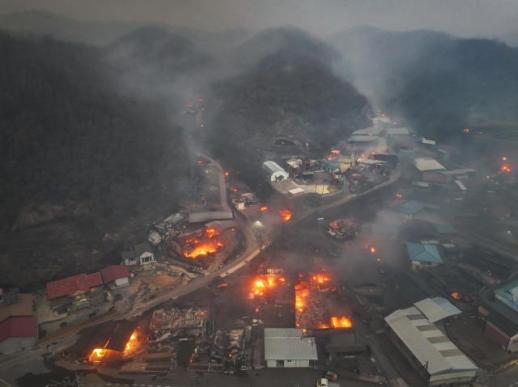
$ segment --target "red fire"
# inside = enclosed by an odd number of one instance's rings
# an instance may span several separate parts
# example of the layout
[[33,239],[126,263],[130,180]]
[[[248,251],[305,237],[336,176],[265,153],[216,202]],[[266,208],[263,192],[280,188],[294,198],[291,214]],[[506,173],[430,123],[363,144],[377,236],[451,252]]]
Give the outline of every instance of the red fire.
[[352,328],[353,324],[352,325],[352,321],[349,317],[345,316],[332,316],[330,320],[330,324],[332,328],[336,328],[341,329],[339,328],[345,329]]
[[225,177],[229,177],[230,176],[230,172],[229,171],[225,171],[224,174]]
[[512,166],[508,164],[502,164],[500,168],[500,172],[505,173],[507,174],[512,172]]
[[263,212],[267,212],[269,209],[269,207],[265,205],[264,205],[260,207],[260,211]]
[[211,239],[219,235],[219,231],[216,228],[212,227],[206,227],[205,230],[205,235],[210,239]]
[[200,257],[204,257],[209,255],[214,254],[224,247],[223,242],[215,240],[202,241],[198,240],[193,240],[192,244],[195,246],[192,249],[184,252],[184,256],[187,258],[195,259]]
[[318,286],[327,284],[331,281],[331,277],[326,273],[318,273],[311,276],[311,281]]
[[310,295],[309,285],[307,282],[301,281],[295,285],[295,307],[297,311],[297,312],[302,313],[306,308],[308,303],[308,299]]
[[288,209],[282,209],[279,211],[279,215],[282,221],[284,222],[288,222],[292,219],[293,213]]
[[462,297],[461,296],[460,292],[456,291],[452,291],[450,294],[451,298],[457,301],[461,300]]
[[251,283],[250,298],[252,299],[257,297],[264,296],[266,292],[279,286],[283,286],[286,282],[286,278],[284,276],[277,274],[265,274],[263,275],[259,275],[254,278]]

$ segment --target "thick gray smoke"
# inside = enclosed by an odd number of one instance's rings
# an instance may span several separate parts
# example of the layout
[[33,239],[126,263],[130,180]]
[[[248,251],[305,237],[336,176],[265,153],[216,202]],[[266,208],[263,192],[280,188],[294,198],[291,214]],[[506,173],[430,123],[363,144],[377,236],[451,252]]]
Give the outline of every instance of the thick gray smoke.
[[505,36],[517,30],[518,20],[518,2],[512,0],[334,0],[146,0],[0,0],[0,13],[5,13],[41,9],[75,18],[108,21],[122,21],[163,23],[209,30],[220,30],[230,28],[260,29],[285,25],[294,25],[318,34],[328,34],[359,25],[372,25],[380,28],[398,30],[427,29],[444,31],[461,36],[482,36],[486,37]]

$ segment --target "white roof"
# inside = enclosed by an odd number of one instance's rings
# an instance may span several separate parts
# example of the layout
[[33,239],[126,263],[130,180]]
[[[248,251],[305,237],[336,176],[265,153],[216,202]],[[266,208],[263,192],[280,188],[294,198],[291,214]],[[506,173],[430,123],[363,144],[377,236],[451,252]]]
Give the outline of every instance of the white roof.
[[304,189],[300,187],[296,187],[296,188],[291,189],[287,192],[289,192],[289,194],[294,195],[301,194],[305,192],[305,190]]
[[357,130],[352,133],[353,136],[359,135],[362,136],[377,136],[381,134],[383,132],[383,128],[378,126],[373,126],[366,128]]
[[410,133],[410,132],[409,128],[405,127],[400,127],[396,128],[392,128],[386,129],[387,134],[390,135],[409,135]]
[[446,168],[436,160],[431,158],[417,158],[413,161],[417,169],[421,172],[434,171],[438,171],[445,170]]
[[280,172],[286,174],[288,174],[284,169],[275,162],[273,161],[265,161],[263,164],[263,166],[267,168],[271,173]]
[[465,185],[459,180],[455,180],[455,183],[461,191],[466,191],[467,189]]
[[434,140],[428,139],[423,137],[421,140],[421,143],[428,145],[436,145],[436,141]]
[[442,297],[437,297],[433,298],[427,298],[417,302],[413,304],[421,311],[430,322],[434,323],[444,319],[445,318],[460,314],[461,312],[459,309],[446,299]]
[[318,360],[316,343],[314,337],[304,337],[302,329],[290,328],[265,328],[264,332],[265,352],[265,360]]
[[466,371],[476,371],[478,367],[465,355],[432,323],[414,306],[407,309],[397,310],[385,318],[385,320],[392,330],[412,353],[414,356],[427,371],[430,376],[451,372]]

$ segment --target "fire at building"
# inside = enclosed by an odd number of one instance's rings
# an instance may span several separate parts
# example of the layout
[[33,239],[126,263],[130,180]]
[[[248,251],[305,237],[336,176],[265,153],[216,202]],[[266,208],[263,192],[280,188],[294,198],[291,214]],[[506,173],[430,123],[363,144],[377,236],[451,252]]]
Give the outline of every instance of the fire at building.
[[284,208],[286,209],[283,209],[279,210],[279,216],[283,222],[290,222],[288,221],[292,220],[293,214],[291,210]]
[[343,308],[335,304],[332,295],[336,289],[333,284],[333,280],[330,274],[326,272],[319,272],[310,274],[306,276],[301,276],[295,286],[295,319],[297,328],[310,329],[345,329],[352,328],[353,324],[351,318],[346,315],[341,313]]

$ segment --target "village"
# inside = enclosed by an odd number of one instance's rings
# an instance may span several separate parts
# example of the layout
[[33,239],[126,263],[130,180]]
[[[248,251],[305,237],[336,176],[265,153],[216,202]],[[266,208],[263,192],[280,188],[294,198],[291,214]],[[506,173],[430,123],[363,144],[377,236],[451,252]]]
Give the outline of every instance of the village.
[[[379,112],[370,128],[358,130],[319,159],[304,150],[309,146],[298,139],[274,139],[276,152],[261,165],[265,183],[272,191],[267,199],[208,156],[199,154],[192,168],[192,194],[181,210],[156,221],[149,227],[147,240],[130,243],[120,253],[120,263],[106,266],[97,272],[79,274],[47,282],[46,288],[31,294],[12,288],[0,292],[0,353],[11,358],[0,357],[0,375],[19,372],[24,352],[37,350],[55,367],[73,373],[79,386],[111,381],[122,384],[175,385],[187,375],[196,375],[201,381],[210,374],[214,385],[238,385],[244,376],[252,379],[256,385],[361,386],[376,384],[395,386],[458,385],[506,386],[518,377],[518,283],[514,233],[506,210],[486,207],[476,192],[490,185],[495,197],[516,179],[511,158],[505,155],[482,170],[460,164],[456,150],[415,134],[413,130]],[[478,200],[489,221],[503,228],[491,238],[477,238],[472,202]],[[278,368],[293,369],[291,373],[271,374]],[[203,125],[203,116],[193,109],[198,125]]]

